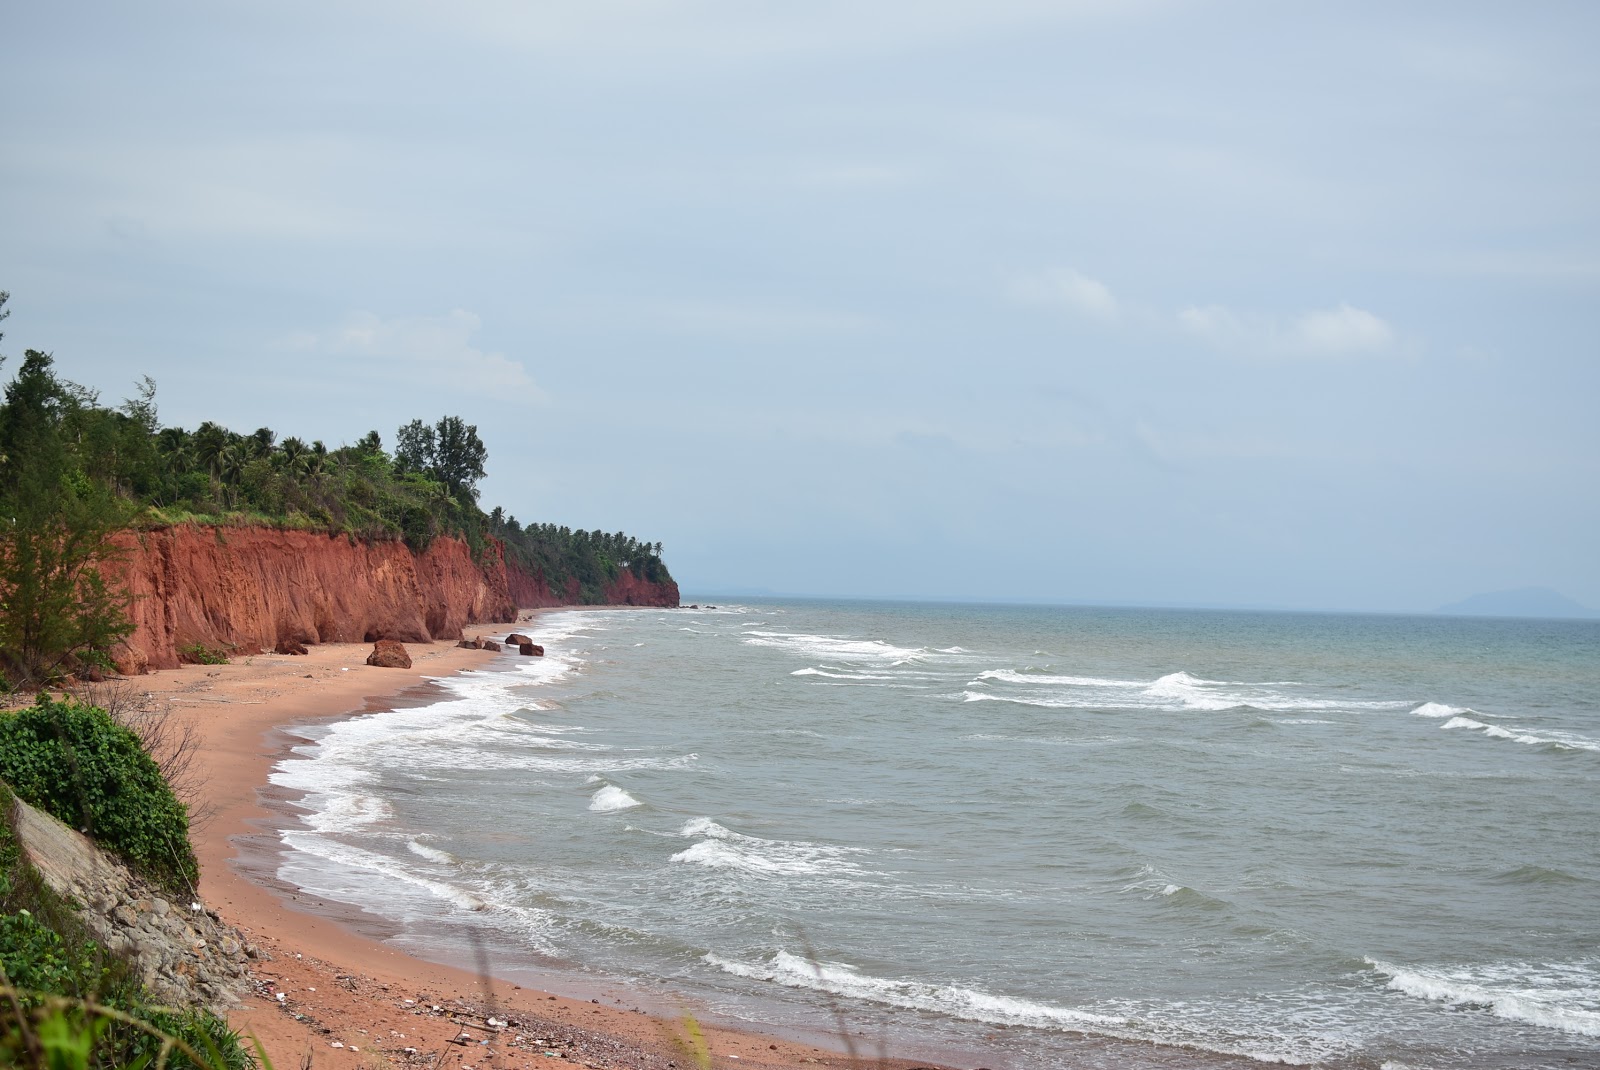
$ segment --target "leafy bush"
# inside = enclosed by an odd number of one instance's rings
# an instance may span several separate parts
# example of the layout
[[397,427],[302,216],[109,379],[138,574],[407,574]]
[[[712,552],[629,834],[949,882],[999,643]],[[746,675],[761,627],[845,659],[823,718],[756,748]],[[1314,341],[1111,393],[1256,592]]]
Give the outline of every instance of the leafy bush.
[[35,705],[0,718],[0,778],[10,783],[17,795],[75,828],[83,829],[105,848],[125,858],[141,875],[177,893],[198,881],[198,866],[188,839],[188,815],[132,732],[116,724],[102,708],[54,701],[41,692]]
[[202,643],[196,642],[187,646],[179,648],[180,659],[185,663],[212,665],[227,664],[229,659],[227,653],[221,649],[209,647]]
[[[168,1036],[177,1040],[165,1063],[175,1070],[249,1070],[256,1063],[224,1020],[208,1011],[156,1007],[127,963],[112,956],[91,939],[72,906],[55,895],[23,860],[10,824],[11,792],[0,781],[0,984],[7,985],[10,1012],[0,1018],[0,1065],[58,1070],[68,1067],[95,1070],[154,1064]],[[198,1062],[185,1053],[183,1045],[200,1058]]]

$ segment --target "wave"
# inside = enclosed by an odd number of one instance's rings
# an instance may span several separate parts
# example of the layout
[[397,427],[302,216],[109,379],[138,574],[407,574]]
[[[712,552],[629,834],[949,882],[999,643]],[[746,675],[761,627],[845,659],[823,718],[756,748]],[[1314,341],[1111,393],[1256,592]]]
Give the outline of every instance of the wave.
[[1461,714],[1473,712],[1469,709],[1428,701],[1412,710],[1413,715],[1432,718],[1440,718],[1453,717]]
[[1578,750],[1600,753],[1600,742],[1572,736],[1540,736],[1529,733],[1515,731],[1460,715],[1453,717],[1441,726],[1442,729],[1466,729],[1479,732],[1491,738],[1502,739],[1527,745],[1550,747],[1563,750]]
[[734,976],[820,992],[841,997],[995,1025],[1016,1026],[1117,1038],[1242,1056],[1265,1062],[1301,1065],[1312,1061],[1272,1047],[1271,1039],[1229,1038],[1193,1030],[1178,1024],[1093,1011],[996,994],[962,985],[873,977],[846,963],[811,961],[779,949],[768,963],[758,965],[740,962],[707,952],[702,959],[706,964]]
[[970,680],[963,694],[964,701],[1001,701],[1044,708],[1143,709],[1174,711],[1220,711],[1244,708],[1283,713],[1399,709],[1410,704],[1404,701],[1340,699],[1292,693],[1282,689],[1307,687],[1294,681],[1246,682],[1207,680],[1181,670],[1158,677],[1152,682],[1010,669],[989,669]]
[[630,809],[642,805],[640,801],[621,788],[607,783],[593,794],[588,809],[594,812],[614,812]]
[[772,648],[814,659],[877,662],[893,665],[904,664],[926,653],[925,648],[898,647],[881,640],[868,640],[813,634],[764,631],[749,631],[744,634],[743,642],[750,645]]
[[1496,1017],[1589,1037],[1600,1036],[1600,963],[1531,966],[1520,964],[1502,964],[1469,969],[1407,968],[1368,958],[1369,967],[1388,978],[1385,987],[1403,994],[1457,1008],[1484,1010]]
[[853,876],[865,873],[861,867],[849,859],[848,855],[866,852],[859,848],[845,848],[800,841],[772,840],[736,833],[708,818],[702,817],[687,821],[678,835],[685,838],[706,837],[702,841],[671,856],[670,861],[694,864],[713,869],[737,871],[756,876],[813,875]]
[[981,671],[974,680],[989,680],[1013,683],[1047,685],[1062,685],[1092,687],[1141,688],[1146,686],[1142,682],[1069,675],[1061,675],[1029,672],[1006,669]]
[[1575,875],[1563,870],[1545,867],[1533,864],[1526,864],[1489,878],[1493,883],[1521,885],[1531,884],[1536,885],[1544,884],[1559,885],[1589,883],[1588,879]]
[[456,859],[447,852],[431,847],[414,838],[408,840],[406,846],[409,851],[431,861],[443,864],[454,864]]
[[809,667],[790,672],[790,676],[815,676],[837,680],[870,681],[890,681],[898,678],[893,675],[853,672],[831,672],[821,668]]

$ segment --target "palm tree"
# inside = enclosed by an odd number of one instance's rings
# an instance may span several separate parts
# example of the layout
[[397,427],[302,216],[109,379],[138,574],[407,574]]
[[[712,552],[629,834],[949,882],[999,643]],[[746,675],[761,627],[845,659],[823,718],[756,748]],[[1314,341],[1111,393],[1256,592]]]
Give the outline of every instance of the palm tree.
[[291,476],[298,478],[307,474],[310,458],[310,452],[304,441],[293,435],[282,441],[279,452],[285,468]]
[[270,428],[260,427],[247,438],[247,447],[250,459],[271,455],[276,438],[275,433]]
[[196,460],[207,468],[213,478],[220,478],[220,463],[223,452],[230,446],[233,435],[226,428],[212,421],[206,421],[200,425],[193,436],[193,446]]

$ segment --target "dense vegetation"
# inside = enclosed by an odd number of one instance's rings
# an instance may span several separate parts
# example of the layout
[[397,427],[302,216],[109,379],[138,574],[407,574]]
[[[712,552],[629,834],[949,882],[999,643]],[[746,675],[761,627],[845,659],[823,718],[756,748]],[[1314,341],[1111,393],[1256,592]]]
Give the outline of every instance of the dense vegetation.
[[0,777],[26,802],[91,835],[101,846],[123,858],[137,873],[176,894],[191,893],[198,879],[198,867],[189,842],[187,813],[132,730],[115,723],[102,708],[55,701],[42,692],[34,705],[0,718]]
[[[44,700],[32,710],[0,719],[6,737],[4,768],[0,768],[0,983],[6,987],[7,1014],[0,1018],[0,1066],[118,1068],[154,1064],[171,1037],[177,1042],[167,1055],[166,1066],[242,1069],[256,1064],[224,1020],[205,1010],[160,1008],[144,989],[131,965],[95,943],[79,918],[79,907],[58,897],[24,860],[11,825],[12,792],[7,783],[19,770],[35,790],[17,790],[24,799],[74,825],[85,812],[67,785],[77,782],[95,802],[94,832],[102,847],[125,854],[130,843],[139,851],[151,834],[175,833],[191,877],[194,869],[181,807],[129,732],[113,723],[103,710]],[[56,761],[54,781],[40,792],[38,771],[46,761]],[[62,764],[63,738],[70,735],[76,760]],[[63,733],[52,742],[40,720],[59,722]],[[152,822],[142,811],[148,807],[163,816]],[[29,725],[19,732],[12,729],[15,722]],[[176,815],[177,825],[160,827]]]
[[[119,603],[101,580],[101,568],[114,553],[109,537],[127,527],[161,527],[181,523],[256,524],[344,533],[367,539],[401,539],[420,552],[439,534],[459,536],[482,556],[491,537],[503,541],[509,558],[562,594],[575,588],[579,602],[596,603],[624,568],[650,581],[669,580],[659,543],[643,543],[629,536],[546,525],[522,526],[499,507],[485,514],[477,502],[489,455],[474,426],[450,415],[430,425],[417,419],[398,429],[392,455],[376,430],[337,448],[262,428],[243,434],[208,420],[191,429],[159,423],[153,380],[144,379],[135,397],[114,408],[101,405],[95,392],[57,376],[50,354],[28,350],[0,405],[0,639],[0,684],[35,686],[86,666],[108,666],[110,650],[129,628]],[[7,296],[0,291],[0,320]]]

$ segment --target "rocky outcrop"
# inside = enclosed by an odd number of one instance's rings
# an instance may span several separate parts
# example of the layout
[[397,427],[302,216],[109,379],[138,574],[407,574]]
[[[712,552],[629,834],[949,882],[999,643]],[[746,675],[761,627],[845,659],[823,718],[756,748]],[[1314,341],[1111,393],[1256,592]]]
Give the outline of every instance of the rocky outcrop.
[[8,818],[25,860],[56,894],[83,907],[77,916],[95,940],[113,954],[130,960],[148,991],[161,1003],[179,1007],[202,1006],[220,1013],[236,1003],[246,984],[245,946],[240,934],[199,903],[174,902],[140,880],[78,832],[14,797]]
[[515,620],[516,608],[498,545],[493,543],[481,562],[474,561],[465,541],[440,536],[420,555],[398,541],[361,541],[348,536],[265,528],[180,526],[161,530],[125,533],[118,540],[121,556],[107,572],[130,593],[133,632],[114,656],[124,673],[178,666],[182,649],[197,645],[235,655],[328,642],[371,642],[384,638],[408,643],[460,638],[465,625]]
[[373,651],[366,659],[367,666],[409,669],[412,665],[412,661],[404,646],[400,642],[390,639],[380,639],[375,642]]
[[543,657],[545,653],[544,647],[542,645],[529,642],[518,644],[520,656],[534,656]]

